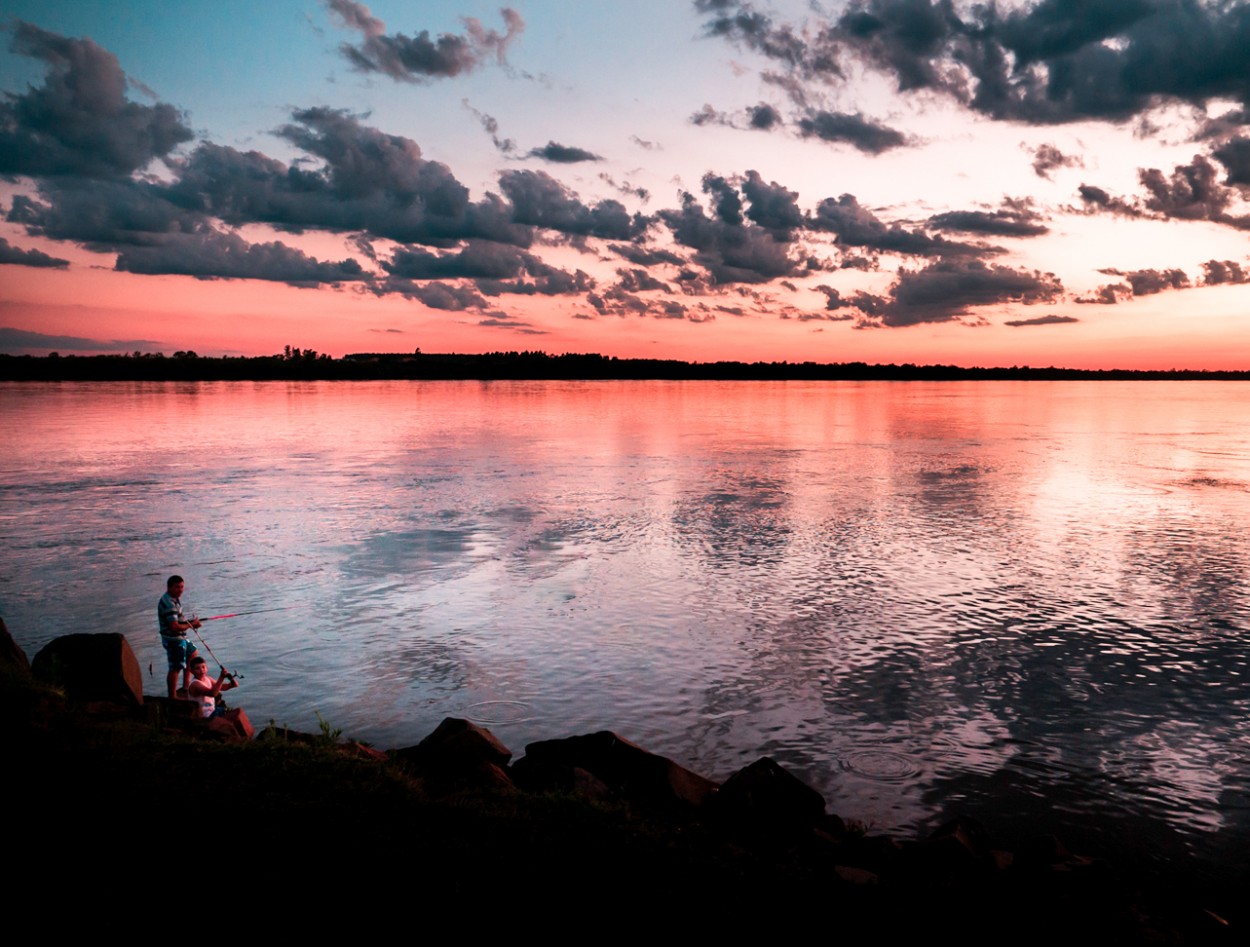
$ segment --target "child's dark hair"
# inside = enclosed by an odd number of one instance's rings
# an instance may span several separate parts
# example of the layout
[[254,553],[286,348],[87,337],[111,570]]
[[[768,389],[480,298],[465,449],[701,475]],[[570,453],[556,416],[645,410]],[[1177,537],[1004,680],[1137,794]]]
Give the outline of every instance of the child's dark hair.
[[184,582],[184,578],[179,575],[171,575],[167,581],[167,590],[173,587],[175,584]]

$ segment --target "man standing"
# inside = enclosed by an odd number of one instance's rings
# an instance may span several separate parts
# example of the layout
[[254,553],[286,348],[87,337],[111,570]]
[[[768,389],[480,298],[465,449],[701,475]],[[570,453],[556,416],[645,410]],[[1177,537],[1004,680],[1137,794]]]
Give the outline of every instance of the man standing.
[[201,627],[201,622],[194,618],[189,620],[184,617],[180,599],[185,587],[184,578],[174,574],[167,581],[167,591],[158,602],[158,623],[162,643],[166,652],[168,665],[167,686],[169,700],[175,699],[178,674],[182,671],[182,686],[185,691],[190,681],[189,661],[198,654],[195,646],[187,637],[187,631]]

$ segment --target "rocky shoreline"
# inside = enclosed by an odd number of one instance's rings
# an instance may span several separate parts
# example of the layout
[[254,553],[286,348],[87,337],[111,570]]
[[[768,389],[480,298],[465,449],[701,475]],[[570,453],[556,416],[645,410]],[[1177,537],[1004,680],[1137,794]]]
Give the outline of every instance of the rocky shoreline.
[[[144,696],[138,661],[121,635],[72,635],[51,641],[30,663],[0,622],[3,719],[17,765],[13,800],[42,830],[14,854],[33,867],[57,861],[66,847],[110,848],[134,826],[158,820],[154,800],[167,800],[214,836],[219,828],[247,841],[249,865],[274,877],[290,878],[315,865],[338,895],[413,900],[473,916],[486,896],[497,910],[542,914],[608,932],[665,925],[734,934],[760,923],[778,932],[833,921],[842,933],[960,938],[963,943],[1066,941],[1109,943],[1239,943],[1245,911],[1233,892],[1194,891],[1145,878],[1135,868],[1072,852],[1042,825],[1030,837],[1004,842],[971,818],[956,819],[925,838],[903,839],[870,833],[861,825],[828,812],[822,795],[766,756],[718,783],[608,731],[530,743],[518,759],[489,730],[450,717],[416,746],[386,751],[339,740],[337,733],[304,734],[269,726],[249,741],[199,725],[180,702]],[[63,811],[82,812],[84,800],[111,813],[106,823],[64,822]]]

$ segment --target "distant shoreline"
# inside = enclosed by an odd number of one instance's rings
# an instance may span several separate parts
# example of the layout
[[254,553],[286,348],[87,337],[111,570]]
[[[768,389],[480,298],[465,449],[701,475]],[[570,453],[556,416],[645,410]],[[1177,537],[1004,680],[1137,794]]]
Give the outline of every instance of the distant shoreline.
[[204,357],[193,352],[96,355],[0,356],[0,381],[263,381],[296,380],[523,380],[825,381],[1102,380],[1111,381],[1250,380],[1250,370],[1158,370],[1043,368],[1024,366],[970,368],[948,365],[787,362],[707,362],[613,357],[596,354],[551,355],[538,351],[477,354],[361,353],[334,358],[311,350],[288,349],[280,355],[249,357]]

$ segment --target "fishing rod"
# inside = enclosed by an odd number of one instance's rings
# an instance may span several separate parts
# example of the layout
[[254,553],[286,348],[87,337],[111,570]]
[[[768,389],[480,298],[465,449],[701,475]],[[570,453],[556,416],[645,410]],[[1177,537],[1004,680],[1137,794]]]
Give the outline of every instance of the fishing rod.
[[[229,613],[201,618],[193,616],[191,620],[200,622],[220,620],[291,609],[302,607],[298,605],[248,610],[240,612]],[[193,626],[196,636],[204,647],[207,652],[222,669],[226,676],[233,680],[241,680],[243,675],[226,671],[224,665],[212,650],[198,629]]]
[[[192,629],[203,646],[213,660],[218,664],[222,671],[224,676],[232,680],[239,680],[243,678],[243,675],[230,672],[224,668],[224,664],[215,654],[194,623],[212,619],[199,619],[192,615]],[[232,616],[216,616],[219,617],[234,617]]]
[[206,617],[197,620],[204,621],[211,621],[271,612],[302,607],[297,605],[262,609],[249,610]]

